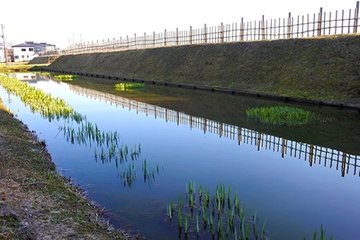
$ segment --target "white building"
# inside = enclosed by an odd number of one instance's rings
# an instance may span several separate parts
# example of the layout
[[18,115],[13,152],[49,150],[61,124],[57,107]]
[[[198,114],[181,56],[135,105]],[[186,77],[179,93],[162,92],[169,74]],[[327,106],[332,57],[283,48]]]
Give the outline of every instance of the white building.
[[29,61],[33,59],[36,55],[35,52],[35,48],[34,44],[26,43],[22,44],[20,44],[12,46],[13,50],[14,58],[14,62],[20,62]]
[[32,41],[27,41],[24,43],[12,46],[13,49],[14,59],[15,62],[29,61],[33,59],[35,57],[40,55],[49,54],[55,54],[57,50],[55,45],[49,44],[45,42],[40,43],[36,43]]

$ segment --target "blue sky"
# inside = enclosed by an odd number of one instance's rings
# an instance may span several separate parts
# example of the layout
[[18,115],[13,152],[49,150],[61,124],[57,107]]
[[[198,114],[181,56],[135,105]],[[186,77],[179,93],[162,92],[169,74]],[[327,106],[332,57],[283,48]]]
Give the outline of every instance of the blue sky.
[[287,17],[288,12],[298,15],[317,12],[321,6],[327,11],[355,9],[356,0],[253,0],[249,1],[235,0],[223,0],[219,1],[207,0],[180,0],[176,1],[170,0],[101,0],[86,1],[80,0],[35,0],[31,1],[21,0],[6,0],[1,3],[1,9],[7,11],[1,11],[0,22],[5,24],[6,35],[9,42],[16,44],[26,41],[32,41],[53,43],[62,48],[66,48],[70,43],[75,42],[118,38],[127,35],[131,36],[135,33],[142,35],[146,32],[150,33],[154,31],[161,32],[165,29],[169,31],[176,29],[188,29],[191,24],[195,28],[202,27],[205,23],[209,26],[217,25],[222,22],[229,23],[239,22],[242,16],[245,20],[259,20],[263,14],[269,18]]

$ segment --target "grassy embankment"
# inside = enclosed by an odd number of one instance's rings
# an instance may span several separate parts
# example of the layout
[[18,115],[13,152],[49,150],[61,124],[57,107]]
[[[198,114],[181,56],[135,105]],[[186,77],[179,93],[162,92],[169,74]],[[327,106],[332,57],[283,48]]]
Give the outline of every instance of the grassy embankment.
[[299,97],[308,99],[349,104],[360,106],[360,74],[358,66],[360,51],[360,35],[347,35],[345,36],[269,41],[249,42],[175,47],[125,51],[120,52],[85,54],[66,56],[61,56],[50,65],[49,69],[65,71],[107,75],[171,83],[224,88],[283,96]]
[[0,63],[0,73],[4,73],[21,72],[26,72],[30,70],[31,69],[47,66],[49,64],[35,64],[17,63],[6,64],[4,63]]
[[[121,239],[125,239],[125,235],[113,229],[102,219],[100,210],[89,202],[78,189],[71,185],[69,181],[58,174],[44,145],[19,121],[13,118],[12,114],[7,111],[0,98],[0,154],[1,158],[0,171],[0,239]],[[6,69],[6,72],[19,71],[19,68]],[[21,65],[21,71],[27,67]]]

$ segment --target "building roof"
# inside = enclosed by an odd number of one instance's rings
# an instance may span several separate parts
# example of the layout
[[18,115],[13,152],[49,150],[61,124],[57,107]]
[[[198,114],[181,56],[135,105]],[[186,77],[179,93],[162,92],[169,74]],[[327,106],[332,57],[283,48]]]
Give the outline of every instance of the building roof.
[[24,43],[20,44],[14,45],[11,47],[35,47],[35,45],[33,44]]

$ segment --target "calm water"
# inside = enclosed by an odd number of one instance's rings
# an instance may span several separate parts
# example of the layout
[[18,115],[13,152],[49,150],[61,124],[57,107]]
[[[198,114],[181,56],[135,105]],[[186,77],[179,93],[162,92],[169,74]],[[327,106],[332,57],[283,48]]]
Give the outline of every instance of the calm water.
[[[109,147],[88,141],[72,140],[64,129],[72,129],[76,132],[80,125],[63,120],[49,121],[34,113],[17,98],[0,88],[0,96],[13,113],[46,141],[50,153],[60,173],[73,179],[74,183],[85,189],[91,199],[107,209],[107,216],[113,224],[139,233],[148,239],[178,239],[177,227],[166,221],[166,204],[184,197],[186,184],[190,179],[213,191],[218,183],[233,187],[232,191],[237,193],[248,214],[256,213],[261,222],[266,220],[266,228],[271,239],[302,239],[305,235],[309,239],[315,229],[319,230],[321,224],[337,239],[355,239],[359,238],[360,216],[359,200],[360,196],[359,156],[360,150],[360,115],[355,112],[325,108],[303,107],[319,113],[326,119],[326,123],[315,123],[308,126],[294,128],[284,127],[271,127],[256,123],[246,118],[244,112],[247,107],[276,104],[268,101],[226,95],[149,86],[144,91],[118,94],[114,92],[111,84],[91,84],[81,80],[71,85],[38,78],[30,80],[29,84],[64,99],[91,124],[106,132],[117,132],[119,136],[118,146],[124,150],[126,145],[129,150],[128,161],[122,160],[118,157],[105,157]],[[131,168],[131,182],[125,177]],[[142,170],[145,160],[149,171]],[[130,152],[136,153],[131,161]]]

